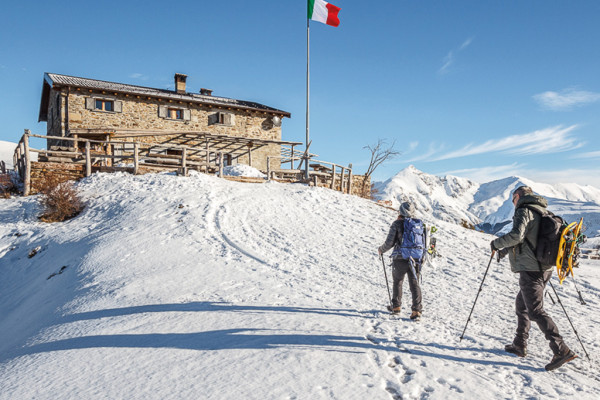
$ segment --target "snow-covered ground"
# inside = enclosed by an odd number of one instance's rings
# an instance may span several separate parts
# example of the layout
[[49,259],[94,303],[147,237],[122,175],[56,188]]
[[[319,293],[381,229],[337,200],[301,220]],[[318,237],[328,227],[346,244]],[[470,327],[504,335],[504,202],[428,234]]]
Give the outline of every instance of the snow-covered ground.
[[[579,305],[572,281],[554,283],[593,362],[587,361],[559,305],[545,304],[569,344],[581,357],[552,373],[543,371],[552,354],[539,330],[534,325],[527,358],[521,359],[502,352],[512,338],[516,323],[513,307],[518,281],[506,262],[492,263],[464,339],[458,341],[490,258],[489,243],[491,236],[437,220],[427,221],[436,225],[440,256],[423,270],[424,315],[420,322],[410,321],[407,301],[400,318],[390,318],[383,310],[388,300],[383,270],[375,249],[381,244],[396,213],[362,199],[321,188],[275,183],[254,184],[233,182],[198,173],[186,178],[167,174],[137,176],[122,174],[95,174],[77,184],[88,206],[82,214],[66,223],[38,223],[36,197],[0,199],[0,399],[466,399],[596,399],[600,397],[599,363],[600,339],[600,263],[584,260],[575,277],[588,306]],[[39,247],[39,251],[29,259],[30,251]]]

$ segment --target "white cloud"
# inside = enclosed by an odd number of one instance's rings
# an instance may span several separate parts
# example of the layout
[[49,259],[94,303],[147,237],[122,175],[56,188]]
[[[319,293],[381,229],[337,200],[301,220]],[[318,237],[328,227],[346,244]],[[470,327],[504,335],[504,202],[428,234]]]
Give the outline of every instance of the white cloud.
[[466,49],[472,42],[474,38],[469,38],[463,42],[456,51],[454,50],[449,51],[447,55],[444,58],[442,67],[438,70],[438,74],[443,75],[448,73],[450,67],[455,63],[456,59],[456,54]]
[[442,151],[445,146],[442,144],[434,143],[430,143],[428,151],[424,154],[417,156],[413,157],[407,160],[403,160],[400,162],[408,162],[410,163],[418,161],[430,161],[429,159],[441,151]]
[[130,78],[135,79],[144,80],[148,80],[149,78],[148,76],[141,73],[133,73],[129,75]]
[[572,158],[580,159],[589,158],[600,158],[600,151],[591,151],[593,152],[588,152],[577,154],[575,154]]
[[454,170],[436,174],[440,176],[452,175],[466,178],[479,183],[484,183],[510,176],[520,176],[541,183],[555,184],[560,183],[576,183],[583,186],[590,185],[600,189],[600,169],[582,169],[542,170],[527,168],[526,164],[513,163],[513,164]]
[[538,182],[554,184],[559,183],[576,183],[583,186],[590,185],[600,189],[600,169],[565,169],[563,170],[525,170],[520,175]]
[[489,140],[480,144],[475,144],[471,143],[460,149],[429,159],[428,161],[437,161],[496,152],[503,152],[516,155],[523,155],[549,153],[561,152],[575,149],[583,145],[577,142],[575,137],[571,136],[571,132],[577,128],[577,125],[572,125],[568,127],[557,126],[535,131],[530,133],[519,135],[512,135],[505,138]]
[[538,102],[543,108],[549,109],[555,111],[568,111],[574,108],[595,102],[600,100],[600,93],[596,93],[568,88],[561,92],[547,91],[533,96],[534,100]]
[[455,59],[453,51],[450,51],[443,60],[443,64],[441,68],[438,71],[439,74],[446,74],[448,71],[449,67],[453,64]]
[[492,166],[477,168],[471,168],[448,171],[437,175],[443,176],[448,175],[452,175],[466,178],[479,183],[484,183],[510,176],[519,175],[519,171],[521,171],[524,166],[523,164],[515,163],[507,165]]

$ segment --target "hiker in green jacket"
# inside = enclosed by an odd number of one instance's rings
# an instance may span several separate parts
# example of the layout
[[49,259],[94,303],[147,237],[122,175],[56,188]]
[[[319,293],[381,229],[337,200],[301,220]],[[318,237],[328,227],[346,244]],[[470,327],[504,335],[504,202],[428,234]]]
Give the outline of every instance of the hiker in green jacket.
[[[520,357],[527,356],[527,341],[529,337],[530,321],[536,322],[548,341],[554,355],[550,363],[545,366],[546,370],[553,370],[577,357],[564,342],[556,325],[543,308],[543,299],[544,289],[552,275],[552,268],[543,270],[535,255],[534,250],[528,245],[527,241],[534,247],[536,246],[541,214],[546,213],[547,200],[540,196],[534,194],[531,188],[526,186],[522,186],[513,191],[512,200],[515,207],[512,231],[490,242],[492,251],[499,251],[500,256],[508,255],[512,272],[519,273],[519,282],[520,290],[516,298],[517,331],[512,344],[506,345],[505,350]],[[524,207],[526,205],[540,211],[536,212]]]

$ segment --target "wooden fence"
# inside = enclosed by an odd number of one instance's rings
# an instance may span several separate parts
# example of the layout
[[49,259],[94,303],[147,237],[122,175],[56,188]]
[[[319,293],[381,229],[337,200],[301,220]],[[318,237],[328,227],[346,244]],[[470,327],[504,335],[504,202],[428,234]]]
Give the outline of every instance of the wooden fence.
[[[218,172],[222,178],[226,159],[232,160],[235,155],[221,151],[211,151],[209,147],[202,148],[166,143],[152,143],[129,141],[96,140],[73,137],[59,137],[33,134],[27,129],[18,143],[13,156],[14,167],[23,183],[23,196],[29,195],[32,187],[32,153],[38,153],[38,159],[49,161],[55,159],[62,163],[85,165],[84,176],[90,176],[93,170],[110,171],[123,170],[138,174],[141,168],[152,168],[172,170],[187,176],[190,169],[195,169],[202,172]],[[352,165],[346,167],[333,163],[311,159],[309,165],[312,169],[310,173],[312,182],[316,185],[327,185],[333,189],[348,193],[352,193]],[[267,180],[275,179],[306,183],[301,169],[294,169],[294,161],[307,162],[306,158],[292,149],[288,154],[267,157]],[[30,145],[30,138],[57,140],[73,144],[63,148],[53,147],[48,150],[33,149]],[[280,158],[280,165],[285,162],[290,162],[290,169],[271,169],[271,159]],[[335,172],[338,168],[340,173]]]
[[[24,186],[24,195],[27,196],[31,190],[32,153],[37,153],[40,158],[57,157],[70,164],[85,164],[85,176],[91,176],[93,167],[100,166],[117,170],[126,170],[138,175],[141,166],[154,167],[161,169],[174,170],[183,175],[187,175],[190,169],[207,172],[211,169],[219,172],[219,176],[223,176],[224,161],[228,153],[222,152],[212,152],[207,150],[172,144],[161,144],[138,142],[112,141],[103,141],[79,138],[61,137],[60,141],[72,141],[74,146],[66,150],[39,150],[30,147],[30,138],[57,139],[57,137],[32,134],[26,132],[18,143],[13,157],[14,167]],[[180,154],[164,154],[159,150],[170,150]],[[108,149],[109,145],[111,149],[110,152],[103,152],[101,148]],[[115,154],[115,148],[120,148],[121,154]],[[83,151],[78,150],[83,143]]]
[[[310,160],[309,167],[313,169],[310,173],[312,183],[316,186],[320,183],[336,191],[337,185],[337,179],[339,179],[340,192],[352,194],[352,163],[347,167],[329,162],[317,160]],[[280,170],[271,169],[270,165],[271,159],[283,158],[283,156],[267,156],[267,180],[272,180],[276,176],[283,178],[287,175],[296,175],[298,180],[302,180],[301,176],[305,173],[300,169],[278,169]],[[335,172],[338,167],[341,173]]]

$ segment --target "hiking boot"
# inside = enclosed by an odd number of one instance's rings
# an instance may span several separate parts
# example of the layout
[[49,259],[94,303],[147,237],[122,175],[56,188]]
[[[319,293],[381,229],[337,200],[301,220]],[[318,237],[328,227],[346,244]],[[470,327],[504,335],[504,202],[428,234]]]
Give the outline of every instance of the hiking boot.
[[525,357],[527,354],[527,350],[526,346],[519,346],[514,344],[510,344],[505,346],[505,351],[516,355],[519,357]]
[[422,313],[419,311],[412,311],[411,316],[410,314],[410,319],[416,319],[420,318]]
[[386,308],[390,313],[395,315],[400,313],[401,308],[400,306],[394,307],[393,307],[389,305]]
[[578,357],[573,351],[569,350],[568,351],[562,354],[558,354],[553,357],[550,363],[545,366],[546,371],[551,371],[556,369],[560,367],[566,363]]

